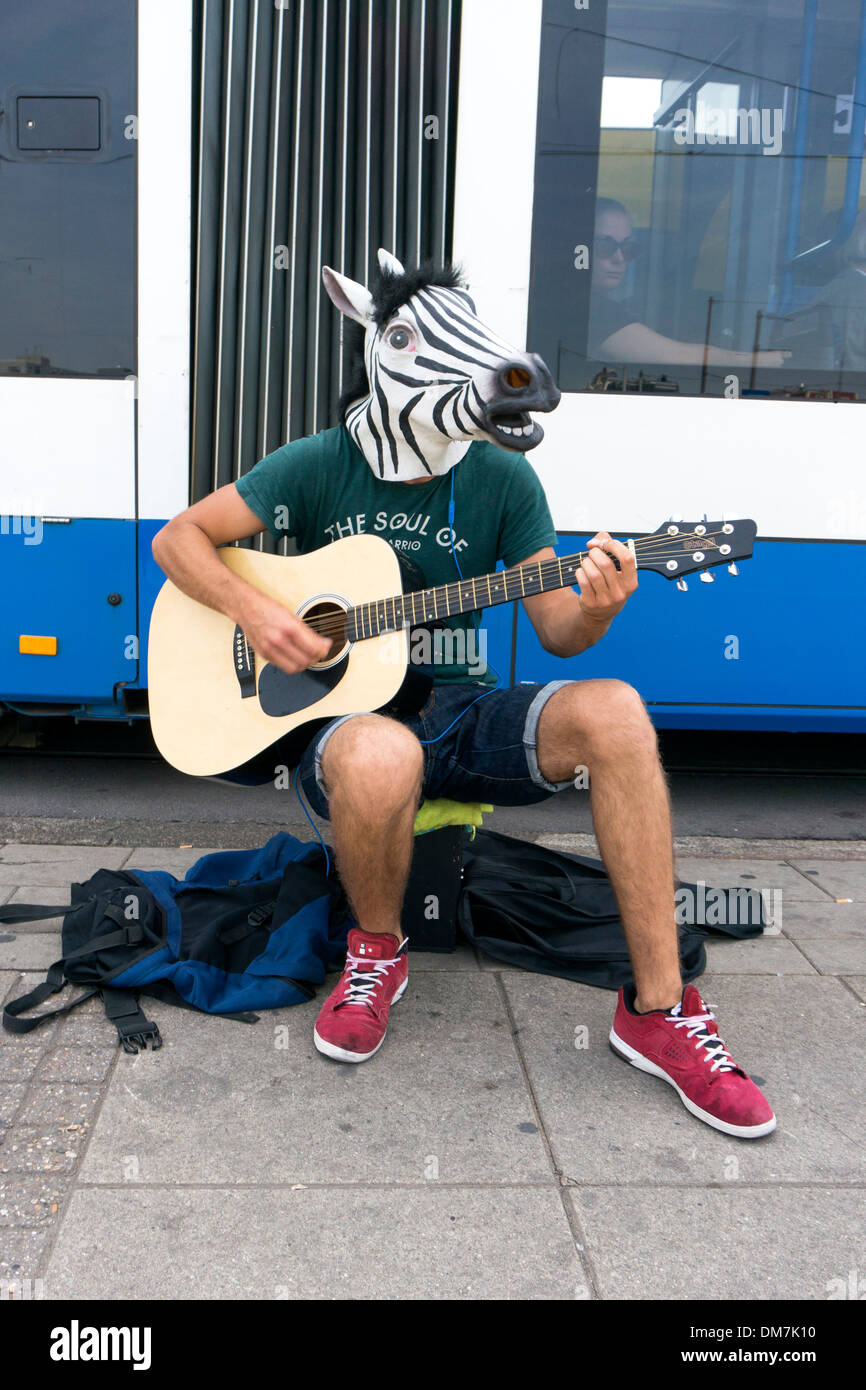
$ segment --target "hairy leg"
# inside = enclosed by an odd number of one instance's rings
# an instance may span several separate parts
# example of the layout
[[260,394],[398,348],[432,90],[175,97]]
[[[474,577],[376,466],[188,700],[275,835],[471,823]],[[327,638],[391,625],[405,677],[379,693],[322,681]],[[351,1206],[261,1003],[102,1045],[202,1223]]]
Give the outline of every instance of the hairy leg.
[[329,811],[338,869],[356,920],[364,931],[393,933],[402,942],[400,916],[412,856],[414,819],[420,798],[424,759],[419,741],[402,724],[378,714],[353,718],[336,729],[323,749],[321,766],[329,801]]
[[670,810],[665,776],[659,760],[655,732],[638,692],[619,680],[593,680],[566,685],[552,695],[542,711],[538,731],[538,762],[543,776],[552,783],[573,778],[579,764],[588,769],[593,821],[602,856],[614,889],[623,923],[637,987],[636,1007],[641,1011],[670,1007],[680,999],[682,990],[674,909],[674,880]]

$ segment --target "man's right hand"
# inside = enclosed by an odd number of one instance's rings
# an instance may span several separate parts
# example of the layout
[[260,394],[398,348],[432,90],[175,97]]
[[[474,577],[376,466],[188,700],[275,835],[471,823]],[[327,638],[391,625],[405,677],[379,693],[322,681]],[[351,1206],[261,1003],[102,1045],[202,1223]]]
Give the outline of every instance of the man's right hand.
[[239,619],[240,625],[248,641],[259,656],[289,674],[294,674],[324,659],[331,648],[331,643],[280,603],[264,594],[257,593],[255,597],[248,600]]

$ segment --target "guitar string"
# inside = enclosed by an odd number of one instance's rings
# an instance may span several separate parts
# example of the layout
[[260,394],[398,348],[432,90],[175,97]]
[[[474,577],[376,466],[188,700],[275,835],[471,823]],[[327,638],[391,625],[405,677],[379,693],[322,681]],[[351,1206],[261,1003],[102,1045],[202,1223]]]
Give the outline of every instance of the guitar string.
[[[345,639],[346,620],[349,613],[342,612],[338,615],[324,615],[318,619],[305,619],[309,625],[321,635]],[[673,558],[670,548],[654,549],[658,544],[663,543],[665,538],[654,536],[635,541],[635,548],[645,566],[648,561]],[[530,564],[526,570],[535,570],[537,563],[540,581],[558,578],[560,573],[560,561],[555,559]],[[390,602],[392,597],[396,603],[412,594],[390,596],[384,599],[376,599],[364,604],[354,606],[348,612],[357,612],[359,608],[373,609],[379,604]],[[677,538],[679,541],[690,540],[705,542],[718,535],[731,534],[723,532],[713,532],[698,537],[693,533],[680,533]],[[501,573],[506,583],[513,577],[517,577],[522,566],[516,566],[504,571],[496,572],[490,578],[497,584]],[[575,555],[561,557],[563,561],[576,560],[580,561],[587,558],[588,552],[580,552]],[[460,586],[459,582],[455,581],[450,584],[433,587],[449,590],[453,588],[459,590]],[[386,628],[382,631],[401,631],[404,623],[396,628]],[[730,563],[727,557],[720,557],[719,563]],[[524,595],[516,593],[508,601],[512,601]],[[475,581],[486,580],[488,576],[478,576]],[[690,558],[682,555],[678,550],[676,558]],[[446,603],[451,601],[446,591]],[[410,591],[415,594],[426,591]],[[480,603],[481,607],[488,606]],[[566,584],[561,587],[570,587]],[[460,597],[459,591],[456,597]]]
[[[674,558],[671,547],[674,542],[695,541],[697,550],[701,544],[728,533],[721,531],[711,531],[698,536],[695,532],[680,532],[675,536],[665,537],[654,535],[636,540],[634,544],[636,553],[643,562]],[[335,638],[344,637],[348,613],[363,607],[373,608],[377,605],[409,598],[409,593],[370,601],[366,604],[356,605],[347,612],[304,619],[319,635]],[[532,563],[524,568],[528,570],[539,570],[538,578],[542,583],[547,579],[559,578],[561,561],[584,560],[590,552],[579,552],[562,558]],[[501,574],[507,588],[509,579],[517,577],[524,566],[515,566],[500,572],[494,572],[494,583],[498,583]],[[454,581],[450,584],[432,587],[446,589],[446,602],[450,602],[447,591],[453,588],[460,589],[460,581]],[[682,551],[676,551],[676,558],[690,558],[689,552],[684,557]],[[478,576],[472,583],[486,580],[488,576]],[[387,628],[382,631],[402,631],[402,625],[396,629]],[[720,557],[720,563],[729,562],[726,557]],[[523,596],[515,593],[511,601]],[[566,584],[561,587],[570,587]]]

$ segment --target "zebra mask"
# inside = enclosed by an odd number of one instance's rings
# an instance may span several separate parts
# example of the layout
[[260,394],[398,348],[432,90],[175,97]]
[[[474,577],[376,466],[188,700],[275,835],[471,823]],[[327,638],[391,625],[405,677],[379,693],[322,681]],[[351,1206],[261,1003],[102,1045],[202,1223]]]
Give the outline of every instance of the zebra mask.
[[477,317],[475,306],[456,268],[426,266],[407,271],[388,251],[378,251],[379,273],[370,289],[325,266],[321,272],[326,291],[337,309],[363,329],[363,346],[356,336],[355,372],[340,400],[339,414],[377,478],[401,482],[444,475],[461,460],[473,440],[482,439],[523,454],[543,439],[543,428],[531,418],[530,411],[550,412],[559,403],[560,393],[540,356],[511,347]]

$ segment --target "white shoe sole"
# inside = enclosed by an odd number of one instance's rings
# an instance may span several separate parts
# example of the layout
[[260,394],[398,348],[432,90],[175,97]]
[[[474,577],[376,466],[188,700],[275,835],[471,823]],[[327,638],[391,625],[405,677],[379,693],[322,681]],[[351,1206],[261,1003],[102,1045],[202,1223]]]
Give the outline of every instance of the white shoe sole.
[[[351,1063],[361,1063],[373,1057],[383,1044],[388,1030],[373,1050],[368,1053],[359,1053],[340,1048],[324,1039],[318,1034],[317,1028],[314,1027],[314,1044],[319,1052],[335,1060]],[[407,978],[395,994],[391,1002],[392,1006],[401,999],[408,985],[408,975]]]
[[759,1138],[772,1132],[776,1127],[777,1121],[774,1114],[770,1120],[755,1126],[736,1126],[717,1118],[700,1107],[685,1094],[669,1074],[647,1059],[618,1037],[613,1028],[610,1029],[609,1042],[612,1050],[629,1063],[644,1072],[659,1077],[669,1083],[677,1092],[684,1106],[696,1117],[719,1131],[739,1138]]

